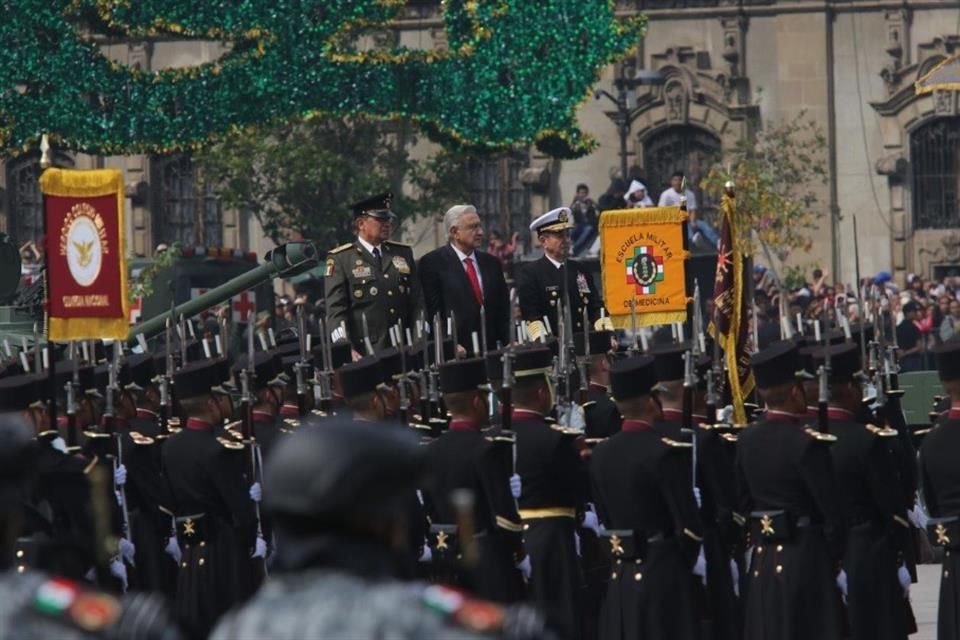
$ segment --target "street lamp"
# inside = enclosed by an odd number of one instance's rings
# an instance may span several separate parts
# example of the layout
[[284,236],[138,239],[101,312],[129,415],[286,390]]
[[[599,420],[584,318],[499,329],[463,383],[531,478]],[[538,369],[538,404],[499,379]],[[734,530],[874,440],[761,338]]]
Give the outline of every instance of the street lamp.
[[658,70],[642,69],[638,70],[631,76],[627,75],[625,66],[621,66],[620,75],[614,81],[616,96],[603,89],[596,89],[594,95],[595,99],[606,98],[615,105],[616,111],[611,117],[617,127],[620,143],[621,176],[625,182],[628,176],[627,159],[627,143],[632,123],[631,118],[631,109],[628,104],[633,91],[640,86],[656,86],[664,84],[666,80],[665,76]]

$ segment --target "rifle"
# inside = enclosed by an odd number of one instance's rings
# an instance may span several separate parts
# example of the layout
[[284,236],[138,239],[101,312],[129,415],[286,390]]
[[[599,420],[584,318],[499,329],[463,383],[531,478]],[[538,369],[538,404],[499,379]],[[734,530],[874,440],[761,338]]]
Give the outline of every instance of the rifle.
[[[118,378],[118,372],[121,354],[121,341],[114,341],[112,345],[113,352],[108,365],[108,385],[106,391],[104,418],[105,431],[114,438],[116,450],[113,466],[114,472],[122,463],[122,434],[117,432],[113,405],[115,392],[119,389]],[[131,532],[128,505],[124,486],[120,486],[118,492],[122,521],[123,538],[131,539]]]
[[430,410],[429,417],[431,420],[436,419],[445,419],[441,409],[439,383],[439,367],[443,362],[443,333],[440,313],[439,312],[434,315],[433,331],[434,339],[434,359],[429,369],[429,390]]
[[588,308],[584,306],[582,312],[583,318],[584,356],[581,358],[577,358],[577,363],[580,380],[578,399],[578,403],[582,405],[588,401],[589,385],[589,371],[591,355],[591,346],[589,340]]
[[[512,426],[512,387],[514,382],[513,377],[513,351],[516,340],[516,325],[511,322],[511,344],[504,349],[502,357],[502,379],[500,396],[501,408],[501,431],[510,431]],[[514,441],[514,465],[515,467],[516,459],[516,444]]]
[[[247,359],[245,368],[240,372],[241,386],[241,430],[249,457],[249,462],[251,485],[260,481],[260,470],[259,449],[256,439],[253,410],[255,404],[254,393],[256,375],[255,366],[254,325],[251,321],[248,326],[247,345]],[[259,503],[254,502],[257,527],[257,537],[262,538],[262,524]]]
[[405,425],[409,424],[410,415],[410,404],[407,386],[407,375],[406,348],[404,343],[402,319],[399,319],[398,324],[390,329],[396,332],[396,343],[397,343],[401,361],[401,376],[397,382],[400,400],[400,418],[401,424]]
[[[818,424],[819,430],[823,433],[829,433],[829,403],[830,395],[829,382],[830,364],[829,341],[828,332],[822,331],[824,351],[824,362],[818,369],[819,384],[818,407]],[[820,334],[819,325],[819,319],[816,322],[817,333]]]
[[306,326],[304,314],[304,305],[301,301],[297,306],[298,338],[300,357],[299,361],[294,366],[295,371],[297,398],[298,412],[301,417],[307,414],[307,393],[306,370],[309,366],[307,359],[306,334]]
[[165,438],[170,435],[169,422],[172,415],[171,388],[173,381],[174,364],[171,349],[171,334],[172,330],[170,317],[167,317],[165,323],[165,337],[166,343],[165,366],[165,372],[160,375],[160,390],[159,434]]
[[425,314],[421,310],[417,324],[418,339],[422,340],[423,351],[422,358],[422,364],[418,374],[418,382],[420,389],[419,401],[420,403],[420,414],[421,420],[429,426],[429,422],[431,415],[431,401],[429,383],[429,344],[425,330],[426,326]]
[[79,388],[79,370],[78,355],[76,352],[76,342],[71,342],[69,346],[69,354],[72,364],[72,379],[65,384],[66,396],[67,426],[67,443],[69,447],[74,447],[78,445],[79,440],[78,436],[77,413],[77,392]]
[[320,411],[329,416],[332,411],[333,383],[332,357],[331,346],[331,336],[327,329],[326,319],[322,317],[319,320],[319,327],[321,338],[321,366],[316,372],[316,377],[320,390]]
[[[575,363],[575,350],[572,349],[573,341],[572,331],[573,327],[569,287],[570,268],[568,259],[564,264],[565,271],[563,289],[562,313],[558,314],[557,319],[559,326],[558,336],[559,340],[558,363],[557,371],[558,393],[562,399],[563,406],[566,410],[567,428],[572,427],[572,420],[573,394],[571,382],[571,376]],[[589,325],[585,323],[584,332],[588,331]],[[574,357],[574,362],[571,366],[571,353]],[[561,382],[562,384],[562,394],[559,393]]]

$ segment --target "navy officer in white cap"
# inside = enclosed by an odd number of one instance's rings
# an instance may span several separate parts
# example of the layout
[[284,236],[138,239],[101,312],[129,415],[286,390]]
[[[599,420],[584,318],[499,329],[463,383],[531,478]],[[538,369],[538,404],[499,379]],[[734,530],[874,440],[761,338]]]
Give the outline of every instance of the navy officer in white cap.
[[[575,261],[568,259],[571,245],[570,230],[573,226],[571,212],[566,206],[548,212],[535,219],[530,226],[531,232],[535,233],[544,249],[544,257],[525,266],[520,272],[517,279],[517,288],[522,319],[526,321],[531,338],[535,340],[551,332],[558,332],[559,324],[558,310],[569,301],[573,332],[583,332],[584,312],[586,307],[589,322],[596,330],[613,330],[608,314],[601,314],[602,302],[590,275]],[[566,296],[562,285],[565,281],[567,286]],[[548,318],[549,328],[544,323],[544,317]]]

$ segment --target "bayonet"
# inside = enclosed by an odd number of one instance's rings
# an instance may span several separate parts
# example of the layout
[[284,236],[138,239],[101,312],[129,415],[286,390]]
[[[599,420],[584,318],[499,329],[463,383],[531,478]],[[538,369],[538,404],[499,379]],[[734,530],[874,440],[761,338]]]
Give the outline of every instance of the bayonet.
[[488,351],[488,345],[486,321],[486,315],[485,306],[481,304],[480,311],[480,343],[481,351],[479,355],[485,357]]
[[361,321],[363,336],[363,343],[366,351],[366,355],[370,356],[374,355],[374,351],[370,337],[368,323],[366,313],[362,311],[361,316]]

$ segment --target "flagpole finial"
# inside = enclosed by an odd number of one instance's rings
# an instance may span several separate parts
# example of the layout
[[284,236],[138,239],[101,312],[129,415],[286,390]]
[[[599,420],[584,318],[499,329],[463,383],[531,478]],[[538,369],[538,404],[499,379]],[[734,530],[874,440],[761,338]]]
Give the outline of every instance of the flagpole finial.
[[47,134],[43,134],[41,138],[40,147],[41,154],[40,165],[42,169],[48,168],[51,164],[51,160],[49,139]]
[[724,185],[724,187],[726,194],[732,197],[735,195],[735,183],[731,180],[727,180]]

